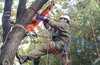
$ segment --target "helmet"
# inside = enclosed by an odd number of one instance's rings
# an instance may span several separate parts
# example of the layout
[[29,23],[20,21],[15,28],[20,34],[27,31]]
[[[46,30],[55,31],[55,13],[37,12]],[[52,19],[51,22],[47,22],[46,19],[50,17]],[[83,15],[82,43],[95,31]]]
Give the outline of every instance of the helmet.
[[63,15],[59,17],[61,18],[65,18],[69,21],[70,21],[70,17],[67,15]]

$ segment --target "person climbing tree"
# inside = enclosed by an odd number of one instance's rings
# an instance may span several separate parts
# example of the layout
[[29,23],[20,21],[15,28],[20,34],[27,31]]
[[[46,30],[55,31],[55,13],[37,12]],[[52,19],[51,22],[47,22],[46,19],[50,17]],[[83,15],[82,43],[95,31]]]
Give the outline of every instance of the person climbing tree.
[[65,15],[61,16],[57,22],[56,20],[56,22],[50,19],[48,19],[41,15],[39,15],[38,14],[37,19],[39,19],[43,20],[45,26],[47,27],[46,24],[47,24],[52,28],[57,31],[56,36],[57,37],[53,37],[57,39],[54,41],[53,39],[52,41],[48,43],[42,44],[33,51],[30,53],[24,56],[19,54],[18,52],[16,55],[16,56],[19,60],[20,64],[22,64],[26,62],[28,60],[32,60],[33,58],[36,62],[35,63],[35,65],[37,65],[39,64],[39,60],[41,56],[47,54],[47,52],[48,50],[48,53],[52,53],[56,55],[61,56],[61,60],[63,65],[67,65],[68,64],[66,60],[66,54],[67,56],[66,52],[67,53],[70,41],[70,27],[69,22],[70,24],[70,20],[69,16]]

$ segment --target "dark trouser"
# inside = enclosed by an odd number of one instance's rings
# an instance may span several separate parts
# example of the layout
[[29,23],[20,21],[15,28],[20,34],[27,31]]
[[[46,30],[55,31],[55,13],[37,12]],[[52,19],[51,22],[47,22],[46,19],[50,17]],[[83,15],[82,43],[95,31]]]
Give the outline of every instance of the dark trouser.
[[[49,42],[49,43],[43,43],[29,54],[27,55],[29,57],[29,59],[39,59],[41,56],[47,54],[47,51],[48,51],[48,53],[52,53],[55,54],[54,52],[56,51],[57,53],[59,53],[58,56],[60,55],[62,59],[61,60],[62,60],[63,64],[65,64],[66,61],[65,60],[66,60],[66,54],[62,56],[60,54],[61,53],[61,49],[62,49],[62,41],[57,41],[56,43],[52,41],[52,42]],[[53,51],[54,51],[54,52]]]

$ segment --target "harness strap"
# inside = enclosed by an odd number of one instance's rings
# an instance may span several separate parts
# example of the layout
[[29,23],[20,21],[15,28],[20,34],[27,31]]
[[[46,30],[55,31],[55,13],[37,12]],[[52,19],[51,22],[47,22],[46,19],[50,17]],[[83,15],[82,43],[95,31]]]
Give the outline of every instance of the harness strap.
[[16,27],[22,28],[26,33],[27,35],[28,32],[25,28],[25,27],[20,24],[15,24],[11,29],[10,31],[12,31],[13,28]]
[[14,28],[15,27],[20,27],[26,31],[25,27],[20,24],[15,24]]

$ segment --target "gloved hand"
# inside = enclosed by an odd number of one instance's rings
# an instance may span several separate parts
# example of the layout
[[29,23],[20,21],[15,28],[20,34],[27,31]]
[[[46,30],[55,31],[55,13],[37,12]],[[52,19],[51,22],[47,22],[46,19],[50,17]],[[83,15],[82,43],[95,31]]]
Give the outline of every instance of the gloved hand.
[[44,23],[48,23],[49,21],[49,20],[45,18],[45,17],[41,15],[37,15],[37,17],[35,18],[42,20],[43,20]]
[[42,20],[44,20],[44,16],[40,15],[36,15],[38,16],[35,18]]
[[49,29],[49,24],[48,23],[44,23],[45,28],[48,29]]
[[43,21],[44,23],[48,23],[50,21],[48,19],[44,19]]

